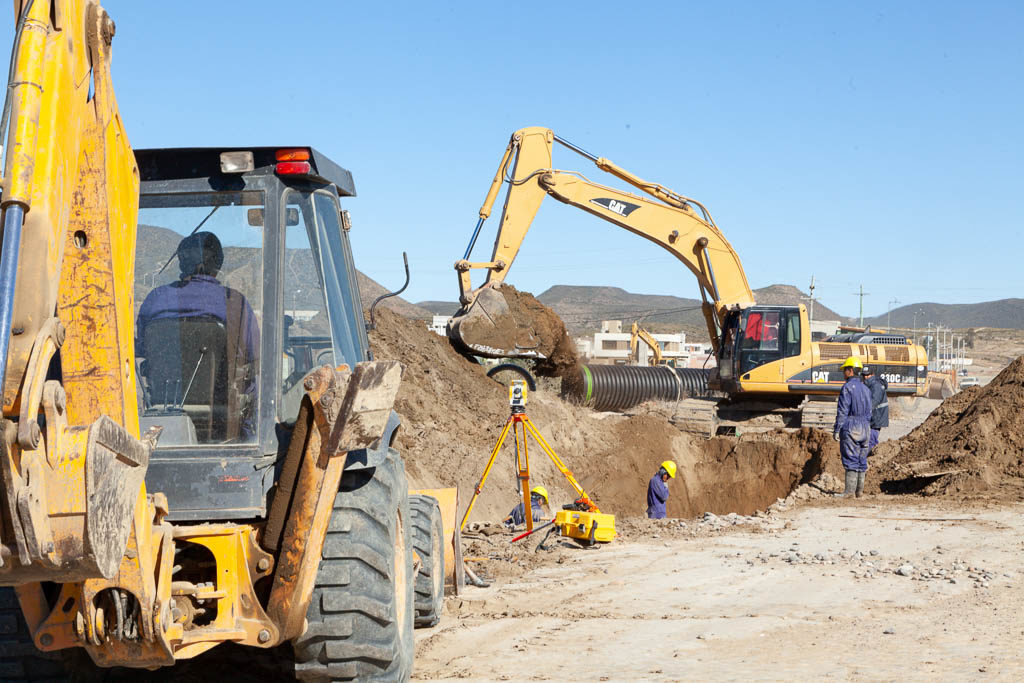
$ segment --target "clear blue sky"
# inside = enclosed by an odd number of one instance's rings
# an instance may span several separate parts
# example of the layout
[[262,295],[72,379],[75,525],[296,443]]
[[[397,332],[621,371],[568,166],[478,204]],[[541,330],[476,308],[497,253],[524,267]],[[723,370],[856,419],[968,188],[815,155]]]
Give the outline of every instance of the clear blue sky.
[[[890,300],[956,303],[1022,296],[1022,179],[1024,141],[1024,4],[1018,2],[712,3],[655,2],[282,3],[278,1],[166,3],[106,0],[118,29],[114,44],[114,86],[134,146],[313,144],[354,172],[359,196],[350,202],[357,265],[387,287],[401,282],[401,250],[408,250],[413,276],[407,299],[456,299],[457,283],[451,264],[463,254],[477,211],[512,130],[542,124],[582,147],[705,203],[741,257],[753,287],[782,282],[806,288],[813,273],[823,302],[845,314],[857,314],[856,288],[865,284],[865,314],[884,313]],[[613,285],[635,292],[697,296],[697,286],[689,272],[658,247],[550,199],[542,208],[508,280],[537,294],[553,284]],[[602,176],[582,159],[556,147],[555,166]],[[494,218],[473,255],[483,261],[493,241]],[[10,9],[6,10],[6,35],[12,35]]]

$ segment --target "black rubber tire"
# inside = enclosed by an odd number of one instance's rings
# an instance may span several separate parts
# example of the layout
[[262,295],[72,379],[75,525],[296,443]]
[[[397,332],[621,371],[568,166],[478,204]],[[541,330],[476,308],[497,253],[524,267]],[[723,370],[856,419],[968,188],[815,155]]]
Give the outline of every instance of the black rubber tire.
[[514,363],[503,363],[493,367],[487,372],[487,376],[498,381],[497,376],[501,373],[507,371],[517,374],[523,378],[527,384],[528,390],[532,392],[536,391],[536,383],[534,378],[530,372],[521,366]]
[[293,641],[296,679],[318,681],[352,680],[405,681],[411,676],[413,660],[413,620],[414,616],[410,513],[404,465],[397,451],[390,449],[385,461],[375,468],[345,472],[334,505],[313,593],[307,613],[308,628],[304,634]]
[[421,559],[421,566],[415,580],[415,627],[433,627],[440,619],[443,607],[445,572],[446,574],[443,523],[438,500],[428,495],[411,495],[410,501],[413,548]]

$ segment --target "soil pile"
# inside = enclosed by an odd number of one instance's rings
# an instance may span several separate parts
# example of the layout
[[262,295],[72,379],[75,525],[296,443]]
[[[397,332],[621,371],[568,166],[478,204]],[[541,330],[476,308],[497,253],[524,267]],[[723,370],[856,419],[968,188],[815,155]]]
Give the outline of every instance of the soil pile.
[[968,388],[944,401],[920,426],[899,441],[886,443],[878,447],[878,458],[883,462],[875,485],[887,492],[921,492],[925,494],[971,494],[995,490],[1019,491],[1024,484],[1024,355],[1008,366],[986,386]]
[[[532,422],[603,511],[627,517],[645,515],[647,483],[663,460],[674,459],[680,471],[670,486],[669,516],[690,517],[707,512],[748,514],[788,495],[793,487],[838,464],[838,450],[827,434],[805,430],[739,438],[720,437],[706,442],[682,433],[661,416],[600,413],[567,403],[543,388],[532,394],[527,410]],[[404,456],[413,487],[459,486],[464,510],[509,414],[506,388],[486,376],[484,368],[455,351],[447,339],[429,331],[422,321],[407,320],[390,311],[378,309],[377,329],[369,334],[376,358],[400,360],[406,367],[395,408],[404,420],[395,443]],[[500,520],[519,501],[513,454],[513,437],[510,433],[494,465],[470,520]],[[576,495],[532,437],[529,441],[531,485],[543,485],[550,491],[553,511],[572,501]]]

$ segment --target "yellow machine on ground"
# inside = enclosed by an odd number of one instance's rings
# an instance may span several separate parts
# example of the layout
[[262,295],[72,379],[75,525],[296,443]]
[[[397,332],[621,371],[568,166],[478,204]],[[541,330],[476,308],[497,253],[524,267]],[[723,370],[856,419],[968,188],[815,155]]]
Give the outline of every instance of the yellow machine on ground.
[[523,501],[525,522],[528,535],[534,531],[531,497],[528,436],[534,440],[576,492],[576,500],[559,511],[551,522],[559,531],[561,535],[590,543],[612,541],[616,535],[614,514],[602,513],[527,415],[528,388],[524,380],[515,380],[509,386],[510,414],[489,457],[479,481],[465,511],[459,529],[464,528],[477,499],[510,432],[513,436],[515,464]]
[[265,662],[270,678],[403,680],[412,672],[413,624],[433,624],[440,613],[446,569],[454,564],[442,541],[458,544],[453,529],[456,500],[451,491],[410,497],[401,456],[391,446],[399,420],[392,407],[403,369],[397,361],[371,361],[348,233],[351,226],[340,201],[356,194],[350,173],[310,147],[132,150],[121,121],[108,70],[115,23],[94,0],[16,1],[17,31],[3,126],[9,126],[2,190],[3,243],[0,255],[0,330],[3,400],[0,506],[0,674],[4,680],[102,679],[105,667],[161,668],[192,660],[196,671],[215,672],[226,645],[245,646],[246,672]]
[[639,363],[639,342],[643,342],[651,351],[650,365],[671,365],[672,361],[663,357],[661,346],[657,339],[647,330],[639,325],[638,321],[634,321],[631,328],[630,351],[631,357]]
[[[530,320],[506,320],[512,313],[500,289],[543,199],[548,196],[587,212],[657,244],[678,258],[696,277],[703,302],[703,311],[718,366],[708,374],[708,387],[729,397],[724,401],[687,400],[677,422],[686,429],[713,434],[722,422],[775,411],[790,418],[787,424],[823,425],[834,418],[834,401],[844,381],[838,365],[851,354],[871,363],[888,382],[890,395],[920,395],[926,390],[927,368],[925,349],[895,335],[866,335],[832,343],[812,342],[805,306],[757,306],[739,258],[702,203],[634,175],[609,160],[592,155],[540,126],[514,132],[479,212],[477,224],[463,258],[456,262],[462,308],[449,326],[450,337],[470,352],[484,356],[537,357],[536,331]],[[642,191],[641,195],[597,184],[577,172],[554,169],[551,159],[555,142],[581,155],[600,169]],[[487,262],[469,262],[470,254],[503,184],[509,185],[493,252]],[[486,282],[474,289],[471,280],[472,270],[486,270]],[[502,345],[494,333],[514,329],[515,336]],[[808,397],[832,399],[812,402]]]

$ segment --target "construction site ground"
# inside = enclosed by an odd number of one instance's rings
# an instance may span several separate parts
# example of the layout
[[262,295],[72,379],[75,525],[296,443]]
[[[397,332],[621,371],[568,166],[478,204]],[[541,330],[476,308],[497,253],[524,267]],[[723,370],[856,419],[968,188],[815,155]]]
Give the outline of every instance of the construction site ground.
[[448,599],[446,617],[436,629],[417,632],[416,679],[463,678],[497,680],[857,679],[880,680],[1021,680],[1024,675],[1024,583],[1020,559],[1024,550],[1024,506],[1015,503],[968,510],[961,505],[875,495],[858,501],[821,500],[798,505],[756,522],[716,527],[689,519],[683,527],[644,521],[627,537],[599,549],[559,548],[544,564],[509,580],[498,580],[487,588],[468,588],[462,596]]
[[[644,404],[624,414],[599,412],[563,401],[552,382],[542,382],[526,408],[533,421],[602,509],[617,516],[618,539],[588,550],[566,539],[548,539],[548,550],[534,551],[542,533],[510,545],[512,534],[499,524],[519,497],[510,448],[500,454],[470,519],[462,549],[469,566],[491,585],[448,597],[440,625],[416,632],[416,679],[466,678],[482,680],[769,679],[826,677],[864,679],[1024,679],[1024,567],[1024,454],[1024,337],[988,329],[976,337],[977,361],[972,371],[983,383],[944,400],[893,400],[892,421],[871,461],[865,498],[837,499],[842,473],[837,445],[826,430],[788,429],[705,439],[682,433],[669,422],[673,405]],[[377,357],[402,359],[406,369],[396,406],[404,421],[396,445],[404,454],[411,483],[417,487],[458,486],[463,511],[509,412],[505,388],[485,375],[487,370],[417,323],[384,310],[371,337]],[[645,519],[647,482],[662,459],[678,462],[665,521]],[[541,451],[531,443],[531,483],[547,486],[555,510],[575,495]]]

